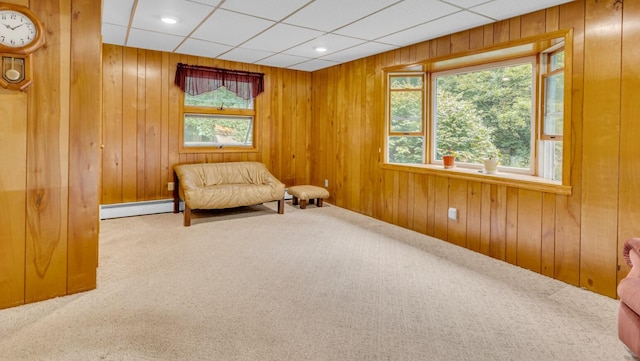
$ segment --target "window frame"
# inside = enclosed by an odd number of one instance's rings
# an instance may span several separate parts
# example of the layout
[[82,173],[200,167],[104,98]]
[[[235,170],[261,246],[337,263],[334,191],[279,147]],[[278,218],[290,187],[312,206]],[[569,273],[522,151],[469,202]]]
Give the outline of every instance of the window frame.
[[[179,153],[235,153],[258,152],[258,136],[259,122],[257,118],[258,110],[260,103],[260,96],[253,98],[253,109],[247,109],[208,107],[185,105],[185,93],[180,91],[179,151]],[[219,116],[222,117],[231,117],[235,116],[252,118],[252,142],[251,146],[228,145],[194,146],[185,146],[185,117],[188,115],[201,115],[211,117]]]
[[[571,160],[570,155],[572,147],[571,134],[573,62],[573,29],[565,29],[473,50],[460,52],[452,55],[430,58],[417,62],[395,65],[382,68],[385,77],[382,85],[386,100],[388,87],[386,74],[390,72],[399,73],[403,72],[420,71],[427,73],[473,65],[483,64],[531,55],[539,56],[544,50],[550,48],[560,42],[564,42],[564,84],[565,88],[562,151],[562,180],[558,181],[542,178],[537,167],[535,175],[508,173],[500,172],[496,174],[484,174],[477,169],[458,167],[451,169],[443,169],[442,165],[429,163],[421,164],[400,164],[387,162],[387,131],[381,134],[379,152],[379,165],[381,169],[436,175],[452,178],[539,191],[565,195],[572,194],[571,177]],[[535,107],[536,135],[535,139],[536,144],[535,167],[539,166],[537,153],[539,146],[540,108],[537,103]],[[536,92],[540,89],[540,77],[536,76]],[[427,103],[432,99],[431,90],[429,86]],[[426,139],[424,147],[430,147],[431,139]],[[385,128],[389,122],[387,118],[388,110],[385,114]],[[431,126],[433,120],[429,119],[427,123],[427,129]],[[539,75],[540,61],[537,62],[537,70]],[[429,129],[427,138],[431,137]],[[425,113],[430,115],[430,109]],[[428,153],[430,157],[431,150],[429,148]]]
[[[509,173],[535,175],[537,166],[536,157],[536,133],[538,128],[537,123],[537,81],[538,76],[537,67],[538,60],[534,55],[526,56],[492,62],[483,64],[479,64],[432,72],[428,73],[429,83],[432,90],[428,121],[431,129],[429,154],[430,164],[443,165],[443,161],[438,159],[436,155],[436,150],[437,141],[436,136],[437,126],[435,113],[437,112],[437,99],[435,82],[438,76],[467,73],[472,72],[524,64],[531,64],[532,68],[532,73],[531,84],[532,90],[531,107],[530,144],[531,146],[529,160],[530,168],[528,169],[502,166],[498,165],[498,170]],[[483,169],[483,164],[461,162],[456,159],[456,164],[461,165],[467,168],[478,169]]]
[[[386,79],[386,85],[387,92],[386,100],[386,122],[385,131],[387,135],[386,139],[393,136],[398,137],[402,136],[417,137],[422,137],[423,141],[423,152],[422,156],[423,162],[425,161],[427,156],[426,147],[428,139],[428,123],[426,119],[425,113],[427,110],[426,102],[428,98],[428,78],[424,72],[412,71],[414,72],[398,72],[400,73],[391,72],[387,73]],[[406,132],[392,131],[391,122],[392,122],[391,115],[391,94],[396,91],[420,91],[422,94],[422,99],[421,110],[422,118],[421,131],[417,132]],[[422,86],[420,90],[408,89],[391,89],[391,79],[394,77],[414,77],[419,75],[422,79]],[[392,164],[403,164],[401,163],[389,163],[389,158],[388,143],[385,142],[386,151],[385,152],[385,162]]]

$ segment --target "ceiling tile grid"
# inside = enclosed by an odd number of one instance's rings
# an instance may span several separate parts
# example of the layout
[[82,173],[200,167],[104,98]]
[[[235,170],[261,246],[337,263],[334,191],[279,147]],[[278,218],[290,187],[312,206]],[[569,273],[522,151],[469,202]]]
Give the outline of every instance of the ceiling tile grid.
[[[313,71],[457,32],[568,2],[573,0],[268,0],[103,0],[102,34],[104,43],[199,56],[306,71]],[[163,17],[173,18],[177,23],[168,24],[161,21]],[[325,52],[315,51],[319,47],[327,48]]]

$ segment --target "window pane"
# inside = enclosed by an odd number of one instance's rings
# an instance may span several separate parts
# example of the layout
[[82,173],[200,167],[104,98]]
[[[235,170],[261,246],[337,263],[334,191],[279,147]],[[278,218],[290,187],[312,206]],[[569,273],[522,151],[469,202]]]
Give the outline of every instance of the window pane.
[[524,63],[464,72],[438,75],[434,76],[435,98],[434,110],[435,151],[434,158],[438,160],[450,150],[456,153],[458,162],[477,164],[482,164],[484,159],[490,156],[499,158],[502,166],[526,169],[531,169],[533,125],[532,112],[534,100],[533,87],[533,63]]
[[397,136],[393,136],[388,138],[388,155],[390,163],[417,164],[423,164],[423,153],[424,137]]
[[563,135],[563,120],[564,98],[564,73],[559,73],[546,77],[545,82],[545,108],[544,133],[548,135]]
[[422,114],[423,95],[422,91],[393,91],[391,94],[391,132],[422,132],[423,117]]
[[560,52],[555,53],[550,56],[550,71],[553,71],[562,68],[564,68],[564,51],[560,51]]
[[220,108],[247,109],[253,109],[253,99],[247,100],[237,96],[235,93],[228,90],[224,87],[220,87],[214,91],[204,93],[194,96],[184,93],[184,104],[188,106],[211,107]]
[[252,138],[253,118],[244,116],[221,116],[197,114],[185,114],[184,125],[184,147],[211,147],[234,146],[252,146]]
[[390,79],[391,84],[390,89],[422,89],[423,86],[422,81],[422,76],[392,76]]
[[563,144],[559,141],[542,141],[541,154],[541,158],[542,176],[545,178],[558,181],[562,181],[562,154]]

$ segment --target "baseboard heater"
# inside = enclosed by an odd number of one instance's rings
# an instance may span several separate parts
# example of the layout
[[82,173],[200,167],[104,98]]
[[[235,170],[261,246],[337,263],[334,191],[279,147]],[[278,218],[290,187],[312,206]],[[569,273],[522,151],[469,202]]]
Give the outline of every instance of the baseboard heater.
[[[103,205],[100,206],[100,219],[120,218],[124,217],[146,215],[152,214],[173,212],[173,199],[163,199],[165,200],[160,200],[136,202],[123,203]],[[285,200],[289,200],[293,197],[285,190]],[[184,202],[180,201],[180,211],[184,211]]]
[[[165,200],[160,200],[136,202],[112,204],[100,206],[100,219],[105,219],[125,217],[134,216],[173,212],[173,199],[163,199]],[[180,201],[180,211],[184,210],[184,202]]]

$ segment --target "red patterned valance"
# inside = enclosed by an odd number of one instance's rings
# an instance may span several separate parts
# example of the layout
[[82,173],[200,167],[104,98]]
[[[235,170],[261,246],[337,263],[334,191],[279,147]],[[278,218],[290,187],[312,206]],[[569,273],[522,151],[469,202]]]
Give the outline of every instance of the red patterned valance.
[[222,86],[230,91],[235,93],[240,97],[247,100],[254,98],[264,91],[264,73],[259,73],[224,69],[202,66],[189,65],[178,63],[175,80],[175,84],[179,86],[185,93],[192,95],[196,95],[215,90]]

